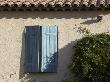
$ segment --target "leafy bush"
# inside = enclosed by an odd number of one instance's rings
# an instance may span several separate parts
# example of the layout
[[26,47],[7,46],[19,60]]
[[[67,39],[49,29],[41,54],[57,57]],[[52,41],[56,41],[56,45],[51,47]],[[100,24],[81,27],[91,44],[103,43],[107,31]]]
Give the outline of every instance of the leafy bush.
[[79,82],[103,82],[107,81],[105,82],[110,82],[110,55],[110,35],[106,34],[102,33],[104,34],[99,34],[88,36],[83,38],[79,41],[77,43],[75,46],[74,51],[75,49],[75,54],[73,55],[72,64],[69,65],[70,69],[74,75],[75,77],[79,78]]

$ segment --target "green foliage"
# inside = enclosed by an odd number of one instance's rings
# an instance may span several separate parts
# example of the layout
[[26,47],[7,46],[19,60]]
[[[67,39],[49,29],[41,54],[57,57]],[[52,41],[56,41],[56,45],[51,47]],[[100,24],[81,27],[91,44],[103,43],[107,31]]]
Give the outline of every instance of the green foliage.
[[106,82],[104,81],[110,82],[110,55],[110,35],[106,34],[102,33],[104,34],[98,34],[89,36],[82,38],[80,41],[79,40],[75,46],[74,51],[75,49],[75,53],[73,57],[72,62],[69,67],[72,72],[73,73],[75,77],[79,78],[79,82]]

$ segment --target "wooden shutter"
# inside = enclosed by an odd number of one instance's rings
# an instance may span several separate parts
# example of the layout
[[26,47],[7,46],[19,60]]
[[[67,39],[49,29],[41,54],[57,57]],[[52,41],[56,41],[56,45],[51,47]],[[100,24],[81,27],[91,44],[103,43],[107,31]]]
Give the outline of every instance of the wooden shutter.
[[25,69],[26,72],[39,72],[40,68],[39,70],[39,60],[40,48],[39,47],[41,43],[40,44],[41,37],[40,33],[41,35],[41,30],[40,26],[27,26],[26,28],[25,39],[25,43],[26,57],[25,55],[26,60],[26,64]]
[[43,26],[42,28],[39,26],[33,26],[29,27],[30,26],[26,27],[25,40],[26,57],[26,62],[25,71],[29,73],[30,72],[52,72],[50,73],[54,72],[57,72],[58,55],[58,30],[57,26]]
[[57,26],[42,26],[42,49],[41,64],[41,72],[57,72],[57,68],[58,58],[58,30]]

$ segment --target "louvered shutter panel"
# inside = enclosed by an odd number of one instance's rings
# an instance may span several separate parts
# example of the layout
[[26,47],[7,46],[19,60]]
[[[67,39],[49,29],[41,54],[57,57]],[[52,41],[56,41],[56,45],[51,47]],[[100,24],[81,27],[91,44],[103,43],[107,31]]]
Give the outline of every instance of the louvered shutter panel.
[[58,30],[57,26],[42,26],[42,49],[41,64],[41,72],[52,72],[50,73],[54,72],[57,72],[57,68],[58,58]]
[[25,72],[39,72],[40,68],[39,70],[39,54],[42,54],[39,52],[41,52],[39,47],[40,47],[41,42],[40,44],[41,40],[41,30],[40,26],[27,26],[26,28],[25,39],[25,43],[26,57],[26,61]]

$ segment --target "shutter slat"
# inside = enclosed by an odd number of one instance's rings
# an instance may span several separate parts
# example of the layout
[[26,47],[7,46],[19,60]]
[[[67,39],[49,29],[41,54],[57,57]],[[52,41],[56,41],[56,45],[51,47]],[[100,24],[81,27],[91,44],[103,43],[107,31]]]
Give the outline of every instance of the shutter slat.
[[46,71],[50,71],[49,70],[48,64],[50,63],[50,59],[49,48],[49,36],[51,35],[47,35],[48,32],[49,34],[49,27],[47,25],[46,28]]
[[[54,27],[51,27],[50,29],[50,33],[54,33],[50,35],[50,53],[52,61],[51,59],[51,61],[52,63],[50,67],[52,69],[50,69],[53,73],[55,68],[56,70],[55,65],[55,54],[53,53],[55,53],[54,49],[55,45],[54,42],[55,44],[55,37],[54,39],[55,35],[54,31],[55,33],[54,28]],[[52,65],[53,65],[53,66],[52,67]]]
[[41,72],[41,68],[42,62],[41,64],[42,60],[42,28],[40,26],[39,31],[40,29],[39,34],[39,40],[38,38],[39,42],[39,55],[38,59],[39,63],[39,67],[37,68],[39,68],[39,72]]
[[42,62],[41,67],[41,71],[42,73],[44,69],[45,71],[46,65],[46,27],[43,27],[42,32],[42,57],[41,64]]
[[[52,67],[52,70],[53,72],[57,72],[57,68],[58,56],[57,58],[58,54],[57,52],[58,48],[58,44],[57,39],[58,41],[57,37],[58,39],[57,33],[58,35],[57,26],[53,26],[53,28],[51,30],[53,31],[54,35],[49,35],[52,37],[53,37],[52,43],[53,43],[53,48],[52,51],[53,49],[52,60],[52,65],[54,65],[50,67]],[[51,49],[50,48],[50,50],[51,50]],[[51,44],[51,45],[52,45],[52,44]]]

